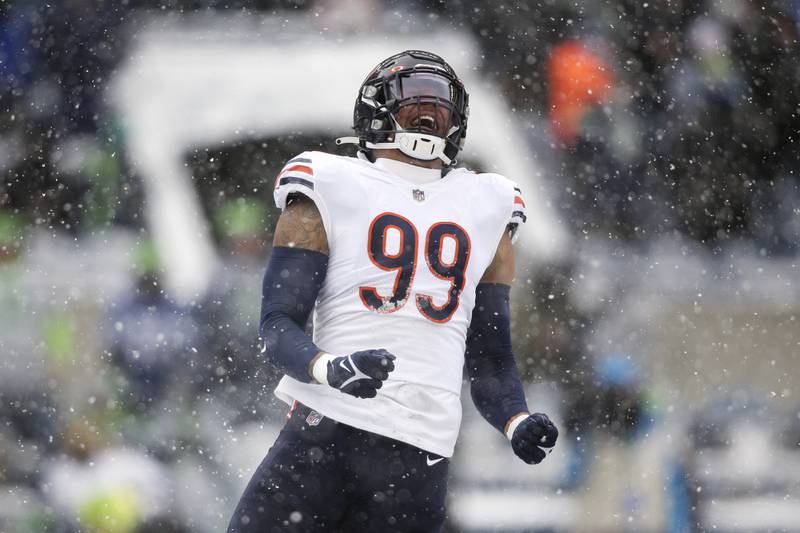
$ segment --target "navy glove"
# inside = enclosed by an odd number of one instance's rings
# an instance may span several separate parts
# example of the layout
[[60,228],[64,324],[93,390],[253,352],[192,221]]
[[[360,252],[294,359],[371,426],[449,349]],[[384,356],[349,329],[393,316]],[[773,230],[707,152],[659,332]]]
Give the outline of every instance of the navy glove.
[[558,436],[558,431],[547,415],[540,413],[534,413],[522,421],[516,428],[511,438],[512,448],[515,454],[528,464],[538,464],[545,458],[555,444]]
[[335,357],[327,363],[327,378],[328,384],[344,393],[361,398],[371,398],[376,396],[377,390],[382,386],[382,382],[388,378],[389,372],[393,371],[395,356],[384,349],[376,349],[356,352],[348,356]]

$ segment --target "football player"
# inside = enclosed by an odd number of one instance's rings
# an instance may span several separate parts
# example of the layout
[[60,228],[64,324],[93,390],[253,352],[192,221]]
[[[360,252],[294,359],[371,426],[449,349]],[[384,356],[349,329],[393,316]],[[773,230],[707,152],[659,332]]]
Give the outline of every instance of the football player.
[[[465,364],[474,404],[485,419],[508,438],[513,452],[527,463],[540,463],[554,446],[559,432],[545,414],[529,412],[512,352],[509,319],[509,292],[515,269],[513,243],[518,225],[526,221],[525,203],[516,184],[501,175],[474,172],[454,165],[467,133],[468,94],[452,68],[439,56],[423,51],[404,51],[381,62],[362,83],[354,106],[354,136],[336,142],[358,144],[357,158],[307,151],[288,161],[275,180],[274,198],[282,212],[275,231],[274,246],[264,278],[261,322],[262,354],[285,373],[274,394],[291,405],[288,421],[248,485],[231,520],[228,532],[309,531],[439,531],[444,523],[448,465],[461,422],[460,392]],[[313,311],[313,339],[303,329]]]

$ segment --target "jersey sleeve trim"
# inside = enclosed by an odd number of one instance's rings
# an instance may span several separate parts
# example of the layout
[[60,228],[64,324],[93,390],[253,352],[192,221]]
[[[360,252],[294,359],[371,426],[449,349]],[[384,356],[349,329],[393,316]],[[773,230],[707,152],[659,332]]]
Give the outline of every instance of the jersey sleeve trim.
[[518,230],[519,226],[527,221],[526,206],[525,202],[522,196],[522,192],[520,188],[514,184],[513,189],[514,194],[510,212],[510,216],[507,223],[507,227],[511,237],[512,243],[516,242],[518,235]]
[[304,178],[299,177],[295,176],[286,176],[279,179],[278,186],[292,184],[292,183],[304,186],[312,190],[314,189],[314,183]]
[[314,176],[314,170],[312,164],[312,159],[307,157],[295,157],[287,162],[277,176],[275,182],[275,187],[293,182],[301,183],[313,189],[313,182],[307,178]]
[[[514,211],[509,222],[510,223],[518,223],[520,222],[524,223],[527,221],[527,217],[523,211]],[[514,219],[519,219],[517,220]]]

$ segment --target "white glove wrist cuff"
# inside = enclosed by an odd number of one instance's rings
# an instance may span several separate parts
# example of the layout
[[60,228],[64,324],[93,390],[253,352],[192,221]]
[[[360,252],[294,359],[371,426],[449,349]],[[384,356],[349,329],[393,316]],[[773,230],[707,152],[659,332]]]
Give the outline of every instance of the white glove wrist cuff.
[[337,357],[327,353],[322,353],[313,364],[312,369],[312,377],[319,383],[328,385],[327,375],[328,371],[328,363]]
[[520,414],[515,416],[509,424],[506,432],[506,436],[510,442],[511,438],[512,439],[514,432],[521,422],[525,420],[529,415],[527,414]]

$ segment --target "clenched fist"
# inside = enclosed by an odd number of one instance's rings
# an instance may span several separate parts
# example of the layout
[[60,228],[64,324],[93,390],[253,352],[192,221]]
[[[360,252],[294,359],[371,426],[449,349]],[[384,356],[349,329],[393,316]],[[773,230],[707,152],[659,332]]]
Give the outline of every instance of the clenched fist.
[[388,379],[388,374],[394,370],[394,361],[396,357],[384,349],[375,349],[356,352],[348,356],[334,357],[327,361],[327,383],[331,386],[338,389],[344,393],[361,398],[370,398],[375,397],[384,380]]
[[546,414],[534,413],[525,418],[515,429],[511,438],[512,448],[515,454],[528,464],[538,464],[549,454],[556,442],[558,435],[558,430]]

